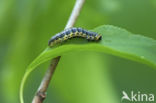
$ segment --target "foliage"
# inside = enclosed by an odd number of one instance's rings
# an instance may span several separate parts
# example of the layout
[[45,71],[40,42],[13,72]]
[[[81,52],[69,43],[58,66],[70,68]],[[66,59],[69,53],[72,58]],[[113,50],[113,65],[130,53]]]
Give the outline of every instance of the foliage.
[[[63,29],[67,21],[75,1],[73,0],[62,0],[61,2],[58,0],[0,0],[0,76],[0,103],[19,103],[19,97],[18,99],[20,83],[22,78],[28,65],[44,50],[50,37]],[[104,101],[109,102],[109,100],[120,101],[122,95],[121,93],[124,89],[127,93],[131,90],[152,93],[156,94],[155,82],[156,75],[156,71],[150,67],[153,64],[152,58],[146,57],[147,61],[142,58],[138,58],[141,63],[110,55],[107,53],[79,51],[72,51],[61,54],[63,55],[55,72],[54,77],[48,90],[48,94],[45,103],[49,102],[62,103],[103,103]],[[156,15],[156,6],[154,0],[148,1],[150,0],[86,0],[85,4],[75,26],[78,27],[82,27],[86,29],[94,28],[100,25],[107,24],[115,25],[126,29],[134,34],[138,33],[142,35],[141,37],[146,39],[146,37],[152,38],[150,42],[146,41],[142,42],[146,46],[156,38],[156,31],[155,29],[156,25],[155,21]],[[25,86],[24,98],[26,103],[29,103],[32,99],[35,92],[49,64],[50,63],[46,62],[38,67],[30,76]],[[63,47],[74,43],[81,42],[86,43],[85,40],[73,40],[68,42]],[[112,47],[111,42],[105,40],[105,45]],[[154,53],[154,47],[148,51]],[[142,52],[136,56],[138,57],[142,56]],[[145,65],[143,63],[148,63],[150,66]],[[119,49],[119,47],[115,47],[114,49]],[[104,92],[110,93],[108,95]],[[141,36],[135,35],[133,35],[139,37]],[[52,49],[48,50],[52,52]],[[145,52],[143,54],[149,54]],[[115,53],[121,56],[121,54]]]
[[[77,40],[70,42],[58,47],[50,48],[48,47],[29,65],[22,81],[20,95],[21,101],[22,99],[23,95],[23,90],[24,84],[28,76],[31,72],[33,70],[40,64],[49,60],[52,58],[59,56],[63,56],[64,53],[78,51],[90,51],[101,52],[111,54],[128,59],[141,62],[149,65],[156,68],[156,53],[155,55],[156,49],[156,40],[139,35],[135,35],[123,29],[117,27],[106,25],[105,26],[101,26],[94,29],[93,31],[98,33],[101,34],[103,39],[98,43],[92,43],[94,42],[88,43],[89,42],[84,43],[81,39],[79,43],[78,40]],[[74,42],[79,44],[73,44]],[[112,102],[111,100],[108,102]],[[104,93],[108,94],[107,92]]]

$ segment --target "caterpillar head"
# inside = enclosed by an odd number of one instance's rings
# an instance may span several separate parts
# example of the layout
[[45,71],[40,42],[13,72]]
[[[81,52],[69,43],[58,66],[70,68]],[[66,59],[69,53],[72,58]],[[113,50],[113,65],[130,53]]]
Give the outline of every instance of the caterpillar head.
[[96,38],[97,42],[98,41],[102,39],[102,35],[97,35]]
[[54,44],[53,40],[49,40],[48,45],[48,46],[52,47]]

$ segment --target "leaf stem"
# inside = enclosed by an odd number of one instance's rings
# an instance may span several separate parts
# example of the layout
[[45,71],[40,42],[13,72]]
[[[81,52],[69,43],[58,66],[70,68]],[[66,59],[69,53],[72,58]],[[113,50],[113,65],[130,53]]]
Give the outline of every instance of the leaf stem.
[[[59,56],[51,60],[51,63],[43,78],[43,80],[42,80],[40,85],[35,96],[34,97],[32,101],[32,103],[43,103],[43,102],[46,97],[46,91],[50,82],[51,79],[58,63],[61,57]],[[76,0],[75,4],[70,17],[66,25],[65,29],[73,27],[76,21],[78,16],[79,16],[81,9],[85,1],[86,0]]]

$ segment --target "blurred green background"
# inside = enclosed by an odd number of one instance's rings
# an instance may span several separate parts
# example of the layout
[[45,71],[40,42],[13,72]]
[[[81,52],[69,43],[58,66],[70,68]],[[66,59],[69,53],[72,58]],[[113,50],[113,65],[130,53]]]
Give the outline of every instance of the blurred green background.
[[[69,16],[74,4],[75,0],[0,0],[0,92],[0,103],[19,103],[19,88],[21,80],[26,68],[32,60],[36,57],[46,48],[49,38],[56,33],[64,29]],[[123,90],[127,92],[134,91],[139,91],[143,93],[152,93],[156,95],[156,85],[155,81],[156,75],[156,70],[143,64],[101,53],[89,52],[76,52],[72,53],[66,53],[61,59],[55,72],[53,80],[52,80],[47,93],[47,97],[44,103],[120,103]],[[144,35],[156,39],[156,0],[86,0],[85,4],[75,26],[78,27],[82,27],[88,29],[92,29],[100,25],[109,24],[125,28],[131,32]],[[45,71],[48,67],[49,63],[46,63],[39,66],[31,75],[25,85],[24,95],[25,103],[30,103]]]

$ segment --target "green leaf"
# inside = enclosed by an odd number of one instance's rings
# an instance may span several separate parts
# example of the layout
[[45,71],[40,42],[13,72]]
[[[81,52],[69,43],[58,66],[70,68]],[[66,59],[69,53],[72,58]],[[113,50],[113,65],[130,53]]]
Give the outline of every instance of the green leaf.
[[24,103],[23,98],[23,92],[24,84],[28,76],[36,67],[42,63],[47,61],[55,57],[60,56],[64,56],[62,55],[68,52],[81,51],[90,51],[101,52],[110,54],[132,60],[140,62],[156,68],[156,40],[154,40],[150,38],[139,35],[135,35],[123,29],[109,25],[105,25],[95,28],[93,31],[98,33],[102,35],[102,40],[99,42],[87,42],[86,40],[80,39],[76,39],[70,40],[62,45],[63,44],[59,44],[59,46],[56,46],[52,48],[47,47],[28,67],[21,83],[20,93],[20,97],[21,103]]

